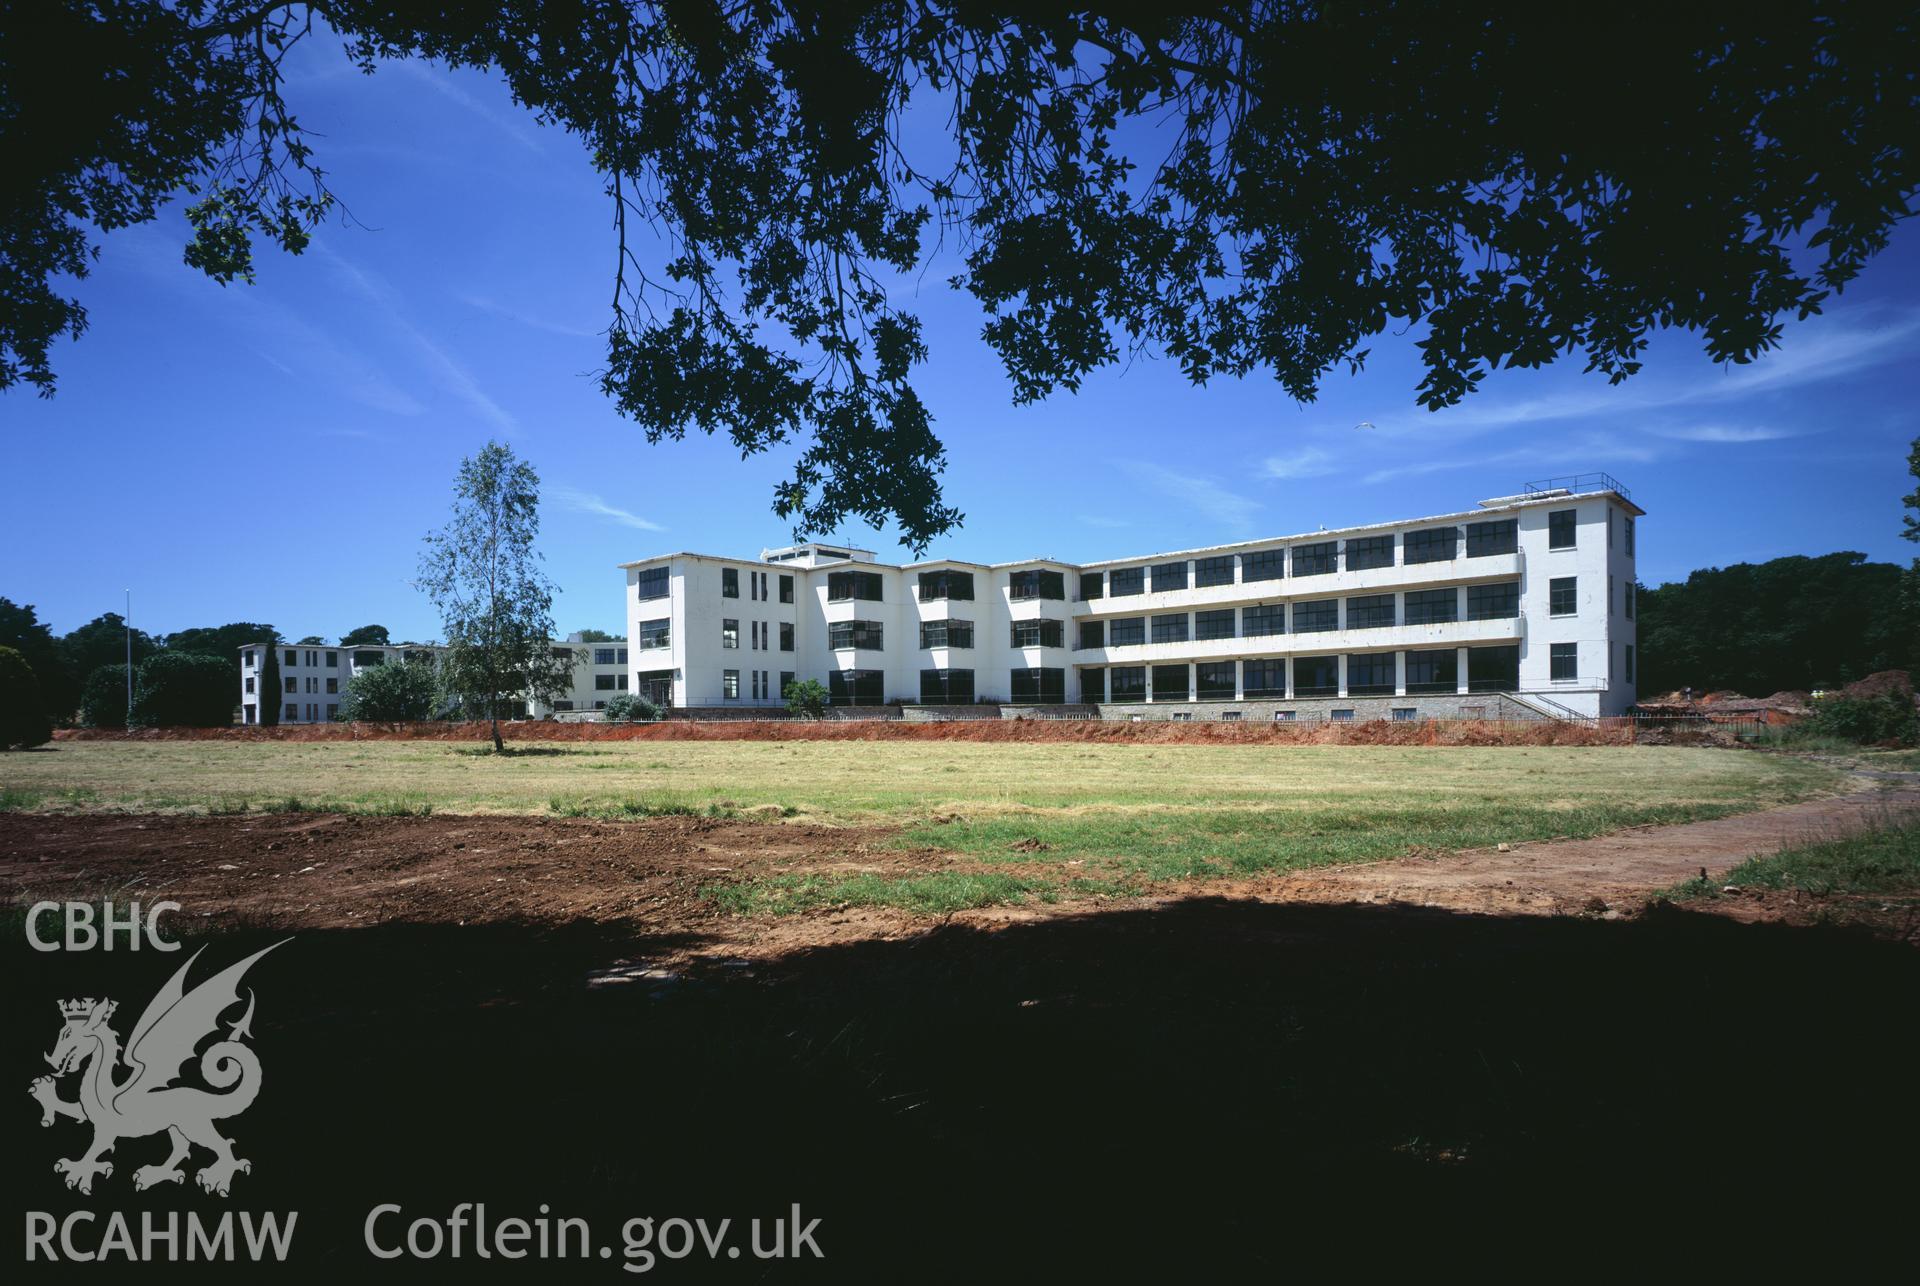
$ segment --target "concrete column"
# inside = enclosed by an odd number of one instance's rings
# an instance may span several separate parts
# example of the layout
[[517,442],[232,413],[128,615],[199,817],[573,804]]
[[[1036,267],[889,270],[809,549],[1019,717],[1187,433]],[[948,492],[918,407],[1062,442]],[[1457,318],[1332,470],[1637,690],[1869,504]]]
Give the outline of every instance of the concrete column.
[[1463,695],[1469,693],[1468,678],[1468,649],[1464,647],[1456,648],[1457,660],[1457,694]]
[[1395,696],[1406,697],[1406,652],[1397,650],[1394,654],[1395,678]]
[[[1244,673],[1244,661],[1234,661],[1235,679],[1235,693],[1234,698],[1236,702],[1245,700]],[[1238,559],[1236,555],[1236,568],[1238,564]]]
[[1347,654],[1343,652],[1336,655],[1338,681],[1337,694],[1340,698],[1346,698],[1348,694],[1348,677]]

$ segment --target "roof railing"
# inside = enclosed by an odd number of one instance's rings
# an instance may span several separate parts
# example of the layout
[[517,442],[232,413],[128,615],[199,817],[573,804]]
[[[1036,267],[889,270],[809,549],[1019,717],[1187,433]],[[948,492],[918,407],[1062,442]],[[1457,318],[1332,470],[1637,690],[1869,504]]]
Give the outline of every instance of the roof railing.
[[1574,493],[1614,492],[1624,499],[1631,499],[1630,491],[1607,472],[1588,472],[1525,483],[1523,491],[1526,495],[1561,490]]

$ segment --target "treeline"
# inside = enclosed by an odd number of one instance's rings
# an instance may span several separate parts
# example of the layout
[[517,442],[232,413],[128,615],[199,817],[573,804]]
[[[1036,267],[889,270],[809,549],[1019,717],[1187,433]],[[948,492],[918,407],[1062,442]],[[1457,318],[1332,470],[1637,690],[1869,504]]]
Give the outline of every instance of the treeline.
[[1920,670],[1920,570],[1870,561],[1861,553],[1841,552],[1815,557],[1800,556],[1694,571],[1685,581],[1638,590],[1639,690],[1646,697],[1690,686],[1698,691],[1731,689],[1758,697],[1785,690],[1832,689],[1884,669]]

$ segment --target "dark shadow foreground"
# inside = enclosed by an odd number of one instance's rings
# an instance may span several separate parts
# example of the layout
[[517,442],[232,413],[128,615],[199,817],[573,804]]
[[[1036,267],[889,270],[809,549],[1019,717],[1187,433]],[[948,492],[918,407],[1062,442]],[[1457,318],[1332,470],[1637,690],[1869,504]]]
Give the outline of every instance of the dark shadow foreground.
[[[253,973],[264,1091],[227,1129],[254,1164],[226,1203],[188,1187],[133,1194],[131,1172],[165,1152],[161,1139],[128,1141],[90,1200],[64,1190],[50,1166],[87,1137],[72,1121],[43,1131],[25,1090],[59,1029],[58,997],[113,995],[134,1016],[184,954],[40,955],[13,944],[5,996],[11,1102],[0,1113],[13,1227],[6,1256],[20,1262],[21,1210],[299,1210],[291,1261],[254,1279],[491,1270],[529,1282],[561,1275],[620,1280],[620,1225],[630,1217],[774,1218],[800,1202],[827,1258],[805,1265],[691,1259],[654,1265],[669,1280],[952,1276],[1288,1268],[1309,1247],[1358,1226],[1363,1259],[1419,1221],[1445,1227],[1445,1254],[1550,1229],[1602,1241],[1831,1201],[1872,1226],[1920,1143],[1912,1099],[1920,954],[1840,931],[1747,926],[1669,909],[1632,923],[1487,918],[1401,908],[1280,906],[1197,900],[981,932],[952,926],[910,941],[863,943],[656,984],[587,989],[589,970],[672,945],[610,936],[601,928],[404,927],[301,934]],[[464,1202],[486,1202],[490,1217],[587,1216],[611,1262],[379,1264],[362,1247],[362,1221],[381,1202],[439,1219]],[[213,937],[205,963],[222,968],[266,936]]]

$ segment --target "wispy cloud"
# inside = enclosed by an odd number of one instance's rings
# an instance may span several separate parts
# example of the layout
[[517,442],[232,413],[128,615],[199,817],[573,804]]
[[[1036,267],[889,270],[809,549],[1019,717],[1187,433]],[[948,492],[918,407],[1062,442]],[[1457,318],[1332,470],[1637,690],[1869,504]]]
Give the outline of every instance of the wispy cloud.
[[1128,520],[1099,515],[1080,514],[1076,516],[1077,520],[1083,524],[1097,528],[1108,529],[1119,529],[1126,528],[1132,525]]
[[1758,426],[1697,425],[1677,428],[1653,428],[1648,431],[1659,437],[1682,441],[1712,444],[1746,444],[1772,441],[1798,436],[1797,431],[1781,428]]
[[591,337],[604,334],[606,329],[577,326],[553,321],[522,312],[482,296],[464,294],[459,297],[461,302],[471,307],[531,328],[569,337]]
[[485,120],[526,148],[536,152],[542,151],[536,132],[526,122],[483,102],[456,83],[448,69],[438,65],[424,64],[416,60],[406,59],[381,64],[384,69],[390,69],[428,87],[465,110]]
[[1651,463],[1668,452],[1661,445],[1605,432],[1593,433],[1555,436],[1549,439],[1494,452],[1450,455],[1444,458],[1388,467],[1364,475],[1362,482],[1374,484],[1444,472],[1515,465],[1536,471],[1530,475],[1574,473],[1591,466],[1592,461],[1605,461],[1610,464]]
[[1264,463],[1262,475],[1269,478],[1283,480],[1302,479],[1329,475],[1337,471],[1338,467],[1331,452],[1317,447],[1308,447],[1289,455],[1269,457]]
[[1124,465],[1126,471],[1140,481],[1194,509],[1215,523],[1231,528],[1245,529],[1260,506],[1258,502],[1230,491],[1211,480],[1183,474],[1141,462],[1130,462]]
[[604,518],[619,525],[650,532],[662,532],[667,529],[662,525],[641,517],[628,510],[610,504],[599,495],[569,487],[562,486],[549,488],[549,496],[573,511]]

